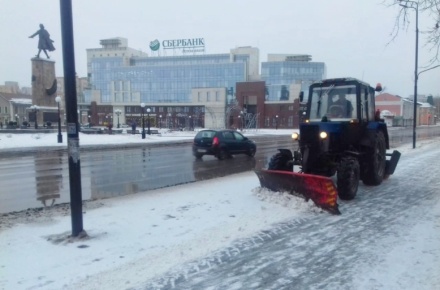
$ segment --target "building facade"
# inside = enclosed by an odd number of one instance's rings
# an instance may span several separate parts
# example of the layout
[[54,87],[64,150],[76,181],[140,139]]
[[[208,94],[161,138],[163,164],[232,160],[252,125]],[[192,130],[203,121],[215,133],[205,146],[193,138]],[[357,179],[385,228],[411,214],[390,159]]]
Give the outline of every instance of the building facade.
[[261,79],[266,82],[267,91],[266,96],[266,101],[285,101],[291,99],[291,95],[296,99],[299,95],[300,91],[308,92],[308,88],[312,83],[326,78],[326,65],[322,62],[311,62],[311,55],[279,54],[269,54],[267,62],[262,62]]
[[[311,56],[286,54],[268,55],[268,62],[259,63],[259,48],[247,46],[231,49],[229,53],[213,54],[190,54],[167,56],[150,56],[143,52],[128,47],[128,41],[123,38],[101,39],[101,48],[87,49],[88,87],[83,90],[83,94],[79,101],[79,105],[82,109],[82,121],[85,115],[89,122],[95,125],[122,124],[135,124],[140,127],[142,119],[152,126],[174,128],[193,127],[221,128],[238,127],[239,122],[249,128],[280,127],[288,128],[294,125],[294,102],[298,97],[300,91],[306,91],[313,81],[322,80],[326,75],[325,63],[311,62]],[[241,122],[236,118],[244,118],[246,122]],[[269,117],[265,115],[266,111],[271,112]],[[263,71],[260,75],[260,64]]]
[[0,93],[0,123],[5,127],[10,121],[15,122],[19,125],[26,121],[29,121],[28,116],[28,110],[32,103],[32,96],[28,94],[14,93]]

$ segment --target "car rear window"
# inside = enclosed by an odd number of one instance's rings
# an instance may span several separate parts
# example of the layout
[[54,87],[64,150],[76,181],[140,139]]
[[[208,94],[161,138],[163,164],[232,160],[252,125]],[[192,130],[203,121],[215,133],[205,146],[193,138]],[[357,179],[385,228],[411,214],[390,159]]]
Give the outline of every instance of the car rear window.
[[201,132],[197,133],[196,138],[213,138],[216,132],[214,131],[199,131]]

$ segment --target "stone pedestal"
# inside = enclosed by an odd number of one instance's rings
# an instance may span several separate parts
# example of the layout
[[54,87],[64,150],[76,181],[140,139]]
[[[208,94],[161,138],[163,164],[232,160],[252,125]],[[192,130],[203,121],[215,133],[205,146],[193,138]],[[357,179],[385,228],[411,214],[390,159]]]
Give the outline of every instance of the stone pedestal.
[[[37,121],[39,126],[42,126],[45,121],[46,123],[45,117],[44,119],[45,112],[54,112],[57,108],[57,104],[55,100],[57,89],[57,82],[55,72],[55,62],[49,59],[37,58],[32,58],[32,104],[36,105],[40,108],[37,113]],[[35,113],[31,110],[29,113],[29,120],[35,119]]]

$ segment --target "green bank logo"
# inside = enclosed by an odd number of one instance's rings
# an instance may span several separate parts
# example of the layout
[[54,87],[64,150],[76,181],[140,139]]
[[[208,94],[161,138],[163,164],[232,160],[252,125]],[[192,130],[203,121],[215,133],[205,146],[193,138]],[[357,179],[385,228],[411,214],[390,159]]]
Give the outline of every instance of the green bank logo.
[[152,51],[156,51],[159,50],[160,46],[160,42],[156,39],[156,40],[151,41],[149,46]]

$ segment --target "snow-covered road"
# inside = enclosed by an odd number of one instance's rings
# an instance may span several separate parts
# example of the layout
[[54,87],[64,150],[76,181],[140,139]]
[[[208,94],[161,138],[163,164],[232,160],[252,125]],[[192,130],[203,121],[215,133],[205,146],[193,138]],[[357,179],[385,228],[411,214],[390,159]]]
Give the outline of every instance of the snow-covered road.
[[339,201],[342,215],[336,216],[322,211],[298,198],[261,189],[254,173],[250,172],[217,179],[150,191],[145,193],[86,203],[84,207],[84,227],[88,234],[88,239],[69,239],[70,220],[69,211],[62,207],[18,215],[2,216],[0,226],[0,289],[385,289],[440,289],[440,166],[436,165],[440,157],[440,140],[420,142],[416,149],[409,149],[410,145],[399,148],[403,154],[394,175],[378,187],[361,186],[357,198],[349,202]]

